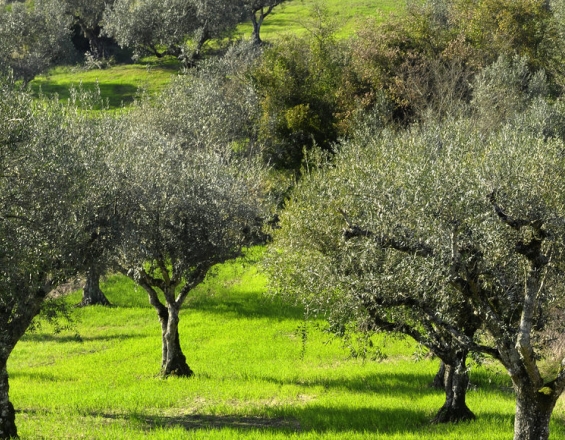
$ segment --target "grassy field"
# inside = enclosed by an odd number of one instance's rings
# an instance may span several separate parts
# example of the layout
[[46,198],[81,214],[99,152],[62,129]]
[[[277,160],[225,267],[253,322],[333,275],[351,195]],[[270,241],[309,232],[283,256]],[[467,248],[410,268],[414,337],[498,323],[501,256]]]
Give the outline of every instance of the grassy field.
[[[119,64],[106,69],[86,70],[81,66],[56,67],[46,74],[36,77],[31,83],[32,90],[37,94],[42,93],[48,96],[56,94],[63,102],[69,99],[71,86],[92,90],[98,87],[102,98],[106,101],[110,109],[118,109],[131,103],[139,93],[140,88],[151,94],[156,94],[165,88],[171,77],[179,72],[180,64],[170,57],[164,61],[159,61],[154,58],[145,58],[137,64]],[[384,19],[390,12],[401,11],[404,6],[405,1],[379,0],[293,0],[276,8],[273,13],[266,18],[261,31],[262,38],[266,41],[272,41],[290,34],[300,35],[306,33],[311,21],[310,16],[313,7],[317,4],[326,9],[330,18],[335,20],[341,29],[339,34],[343,36],[351,35],[359,24],[359,20],[369,17]],[[250,38],[252,26],[248,23],[239,26],[236,32],[236,38]]]
[[[507,439],[511,437],[514,405],[507,376],[496,369],[473,365],[471,371],[472,390],[468,393],[468,404],[478,416],[478,421],[451,426],[433,426],[428,422],[443,402],[442,392],[429,387],[438,362],[428,358],[416,360],[417,347],[411,342],[383,336],[377,339],[388,357],[380,362],[351,358],[341,343],[320,330],[321,323],[304,323],[300,309],[264,297],[265,279],[259,274],[253,261],[240,260],[222,267],[191,296],[181,315],[181,343],[196,377],[161,379],[158,375],[160,359],[160,330],[156,315],[147,303],[144,293],[124,278],[111,276],[103,286],[113,304],[112,308],[93,307],[75,310],[78,321],[75,330],[55,335],[46,327],[28,335],[19,343],[9,361],[12,400],[16,408],[19,431],[23,439],[197,439],[282,438],[313,439]],[[552,439],[565,438],[564,407],[560,404],[552,423]],[[76,304],[81,296],[76,292],[65,299]]]
[[178,74],[179,64],[169,60],[162,63],[148,60],[141,64],[121,64],[105,69],[86,70],[80,67],[58,67],[53,69],[47,74],[36,77],[31,83],[32,90],[37,94],[41,93],[47,96],[58,95],[59,99],[65,101],[69,99],[71,87],[77,88],[81,87],[92,91],[98,88],[101,96],[105,101],[110,109],[117,109],[132,103],[136,96],[140,94],[141,90],[145,90],[152,94],[156,94],[165,88],[170,81],[172,75]]
[[[334,20],[340,29],[340,35],[345,36],[353,34],[358,27],[361,20],[372,17],[378,20],[385,19],[388,14],[402,12],[407,1],[402,0],[292,0],[274,9],[272,14],[267,17],[261,29],[261,38],[267,41],[272,41],[290,34],[298,35],[306,33],[309,26],[310,16],[313,8],[317,6],[327,11],[329,18]],[[252,30],[250,24],[244,24],[237,29],[244,38],[249,38]]]

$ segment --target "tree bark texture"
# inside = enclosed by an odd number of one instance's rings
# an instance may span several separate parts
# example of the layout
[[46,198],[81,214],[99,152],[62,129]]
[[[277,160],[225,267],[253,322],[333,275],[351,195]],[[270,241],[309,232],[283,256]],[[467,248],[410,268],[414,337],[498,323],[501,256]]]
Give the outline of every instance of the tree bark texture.
[[444,359],[444,387],[446,395],[446,400],[432,421],[432,423],[454,423],[463,421],[474,420],[476,417],[466,405],[466,393],[469,381],[468,372],[466,366],[467,351],[462,351],[457,353],[453,359],[448,361]]
[[83,289],[83,295],[82,300],[79,306],[83,306],[98,305],[107,306],[112,305],[100,288],[100,284],[101,272],[97,267],[93,266],[89,268],[86,274],[86,280],[85,285]]
[[1,362],[3,366],[0,371],[0,439],[4,439],[17,438],[18,436],[15,421],[15,411],[13,406],[9,399],[9,391],[8,374],[6,368],[6,363],[7,359],[3,359]]
[[[516,408],[514,430],[514,440],[548,440],[549,436],[549,426],[551,415],[557,400],[550,388],[544,388],[537,390],[533,387],[519,387],[515,385],[516,397]],[[547,390],[547,393],[543,392]]]

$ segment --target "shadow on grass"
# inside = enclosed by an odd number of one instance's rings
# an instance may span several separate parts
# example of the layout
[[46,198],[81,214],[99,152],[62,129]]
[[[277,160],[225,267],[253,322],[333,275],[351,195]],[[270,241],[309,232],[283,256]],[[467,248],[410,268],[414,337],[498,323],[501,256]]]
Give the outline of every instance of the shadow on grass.
[[[420,374],[417,362],[413,366],[414,372],[409,373],[403,372],[380,372],[344,378],[335,378],[321,377],[309,379],[308,378],[296,380],[273,377],[257,377],[256,380],[269,382],[281,386],[297,385],[303,387],[307,387],[328,390],[334,390],[352,392],[362,394],[389,396],[407,396],[407,398],[425,398],[429,396],[445,397],[444,390],[432,387],[434,375],[425,372]],[[484,392],[505,398],[512,398],[512,390],[495,383],[486,383],[481,385],[480,390]],[[467,396],[471,396],[475,390],[471,389],[467,391]]]
[[84,342],[107,341],[124,341],[132,339],[147,338],[147,335],[125,334],[91,336],[84,336],[77,334],[66,335],[50,334],[38,334],[33,333],[29,334],[25,334],[22,339],[23,341],[40,342],[53,342],[62,343],[77,342],[81,343]]
[[[95,91],[98,86],[101,96],[105,103],[107,102],[110,109],[116,109],[133,102],[138,93],[139,88],[135,84],[119,83],[100,83],[89,81],[81,82],[83,90],[91,91]],[[70,97],[71,86],[67,84],[62,85],[56,84],[42,83],[41,88],[42,94],[49,97],[57,94],[60,101],[67,101]],[[34,85],[33,89],[36,94],[39,93],[39,85]],[[74,88],[78,88],[78,84],[74,84]]]
[[293,432],[300,431],[300,424],[296,419],[260,417],[255,417],[232,415],[205,415],[191,414],[193,415],[172,416],[140,417],[139,420],[144,422],[152,428],[159,427],[164,428],[181,427],[189,431],[203,429],[207,430],[212,429],[232,429],[244,431],[247,430],[265,430],[289,432]]
[[[434,375],[422,373],[408,373],[398,372],[392,373],[378,372],[361,376],[344,378],[331,378],[323,377],[310,379],[294,380],[287,380],[274,377],[266,377],[258,378],[258,380],[263,380],[280,386],[297,385],[303,387],[322,388],[325,390],[341,390],[358,393],[389,395],[401,395],[423,397],[431,395],[442,395],[443,391],[430,387]],[[417,364],[413,368],[418,369]]]
[[[241,432],[250,431],[262,431],[263,435],[280,433],[290,435],[297,432],[308,433],[321,433],[328,432],[341,433],[350,432],[403,435],[420,433],[425,436],[432,430],[449,432],[450,425],[430,425],[431,414],[425,410],[412,409],[408,401],[404,408],[388,408],[333,406],[313,405],[279,408],[272,411],[272,417],[261,417],[233,415],[207,415],[193,414],[173,416],[158,416],[136,413],[127,415],[100,413],[95,412],[88,414],[93,417],[117,420],[124,419],[146,426],[148,430],[159,428],[163,429],[180,427],[190,432],[201,430],[220,430],[227,429]],[[481,416],[494,426],[503,426],[508,424],[508,415],[487,413]],[[463,422],[463,424],[470,424],[474,422]]]
[[258,291],[237,295],[236,294],[224,295],[220,294],[211,296],[205,296],[201,295],[188,302],[188,308],[193,309],[207,313],[221,315],[233,315],[234,317],[249,318],[268,318],[278,321],[288,319],[303,319],[304,315],[303,308],[289,304],[277,299],[273,299],[263,296],[262,292]]

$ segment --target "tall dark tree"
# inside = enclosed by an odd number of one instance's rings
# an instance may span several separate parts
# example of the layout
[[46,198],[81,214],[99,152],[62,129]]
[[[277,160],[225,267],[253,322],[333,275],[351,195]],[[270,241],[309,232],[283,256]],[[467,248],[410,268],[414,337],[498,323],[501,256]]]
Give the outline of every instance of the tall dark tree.
[[74,24],[79,28],[82,35],[88,42],[90,55],[95,59],[101,59],[109,56],[109,46],[111,42],[105,37],[101,36],[103,14],[106,8],[111,7],[114,1],[109,0],[65,0],[66,11],[72,18]]

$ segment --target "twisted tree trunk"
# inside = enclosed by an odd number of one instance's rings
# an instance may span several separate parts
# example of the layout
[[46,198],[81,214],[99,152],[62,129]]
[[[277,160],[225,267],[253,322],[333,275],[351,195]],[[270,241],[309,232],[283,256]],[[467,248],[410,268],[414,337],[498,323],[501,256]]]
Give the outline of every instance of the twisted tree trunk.
[[432,421],[432,423],[451,423],[470,420],[474,420],[476,417],[466,405],[466,392],[469,381],[468,372],[466,368],[466,358],[468,353],[465,349],[456,353],[453,359],[444,360],[444,387],[446,396],[446,400]]
[[163,376],[167,376],[172,375],[182,377],[191,377],[194,373],[187,364],[186,358],[181,349],[178,329],[179,317],[179,310],[170,303],[166,309],[166,313],[159,313],[162,331],[162,364],[161,371]]

